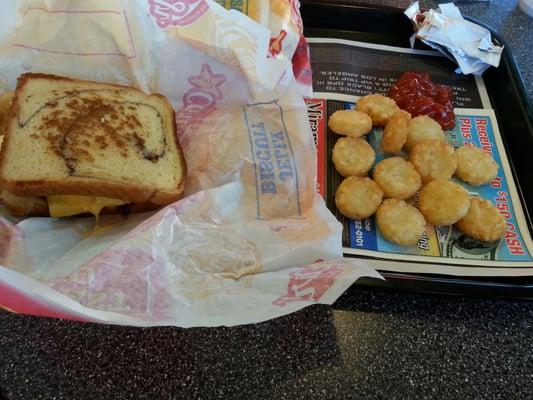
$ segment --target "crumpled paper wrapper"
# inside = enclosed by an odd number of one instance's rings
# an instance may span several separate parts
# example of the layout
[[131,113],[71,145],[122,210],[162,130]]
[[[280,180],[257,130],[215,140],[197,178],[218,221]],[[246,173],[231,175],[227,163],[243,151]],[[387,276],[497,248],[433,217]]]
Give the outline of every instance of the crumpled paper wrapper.
[[143,326],[159,325],[194,326],[232,325],[265,321],[315,303],[330,304],[360,276],[380,276],[361,261],[342,259],[341,227],[314,190],[316,179],[316,156],[302,94],[311,93],[308,53],[295,0],[279,0],[245,10],[253,19],[235,10],[227,10],[211,0],[88,0],[80,2],[61,0],[19,0],[0,4],[5,23],[0,29],[0,89],[13,90],[19,73],[34,71],[136,86],[145,91],[163,93],[175,107],[179,138],[187,161],[188,173],[185,198],[156,212],[125,216],[101,216],[99,229],[91,234],[94,218],[29,218],[18,221],[4,214],[0,221],[0,306],[17,312],[109,323]]
[[504,47],[493,44],[490,32],[484,28],[463,18],[459,9],[452,3],[439,4],[439,10],[431,10],[421,13],[418,0],[405,10],[405,14],[413,23],[416,29],[416,37],[429,46],[441,52],[458,64],[457,73],[480,75],[491,66],[498,67]]

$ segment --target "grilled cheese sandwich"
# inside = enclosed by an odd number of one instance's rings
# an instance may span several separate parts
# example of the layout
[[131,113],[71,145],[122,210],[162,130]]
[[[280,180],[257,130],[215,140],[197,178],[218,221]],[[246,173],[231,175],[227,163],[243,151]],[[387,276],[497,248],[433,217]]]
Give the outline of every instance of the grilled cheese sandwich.
[[[60,217],[88,213],[97,215],[104,209],[108,212],[116,212],[119,206],[132,205],[132,209],[156,208],[178,200],[184,191],[186,168],[182,152],[177,141],[174,112],[168,101],[162,95],[147,95],[133,88],[41,74],[25,74],[19,78],[4,143],[0,155],[0,184],[9,199],[5,204],[8,209],[14,209],[19,198],[33,198],[33,204],[38,204],[38,210],[25,210],[25,214],[44,214]],[[43,212],[42,202],[47,205],[47,211]]]

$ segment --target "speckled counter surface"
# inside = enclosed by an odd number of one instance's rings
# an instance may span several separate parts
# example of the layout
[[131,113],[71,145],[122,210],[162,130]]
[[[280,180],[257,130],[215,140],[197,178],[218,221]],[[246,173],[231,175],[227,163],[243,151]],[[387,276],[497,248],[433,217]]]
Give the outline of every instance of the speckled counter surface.
[[313,306],[294,314],[265,323],[234,328],[196,329],[159,328],[139,329],[78,323],[0,313],[0,382],[9,399],[190,399],[231,398],[258,399],[315,399],[322,398],[395,399],[418,398],[467,399],[533,399],[533,303],[526,303],[430,296],[351,288],[333,307]]
[[[0,311],[0,387],[8,399],[206,399],[211,398],[282,399],[345,398],[374,399],[440,398],[447,399],[533,399],[533,303],[412,294],[353,287],[332,306],[313,306],[291,315],[261,324],[233,328],[197,329],[160,328],[144,329],[97,325],[17,315]],[[514,8],[516,1],[497,0],[486,2],[468,1],[458,2],[465,15],[471,15],[492,25],[508,43],[522,69],[528,91],[533,99],[533,72],[529,42],[533,36],[533,21]],[[426,2],[430,7],[438,2]],[[383,4],[391,1],[373,2]]]

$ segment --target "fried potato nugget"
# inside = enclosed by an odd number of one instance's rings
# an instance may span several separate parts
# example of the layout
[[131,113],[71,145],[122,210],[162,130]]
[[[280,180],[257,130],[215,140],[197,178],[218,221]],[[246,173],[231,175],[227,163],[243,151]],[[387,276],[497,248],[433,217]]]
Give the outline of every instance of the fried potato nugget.
[[426,228],[426,222],[422,214],[416,208],[402,200],[392,199],[385,199],[377,210],[376,219],[377,225],[384,238],[397,244],[406,246],[415,245],[423,234]]
[[446,142],[436,139],[429,139],[421,142],[414,146],[409,154],[409,160],[414,166],[420,174],[424,183],[430,182],[435,179],[447,179],[451,178],[455,171],[457,166],[457,159],[453,147]]
[[374,125],[385,126],[393,115],[400,110],[393,99],[380,94],[372,94],[363,97],[357,101],[357,110],[367,114],[370,116]]
[[411,114],[403,110],[399,110],[393,115],[385,127],[381,147],[384,152],[393,153],[399,152],[405,144],[409,129],[409,123],[411,119]]
[[444,133],[439,123],[426,115],[420,115],[410,120],[409,124],[408,133],[404,147],[407,151],[411,151],[414,146],[422,141],[429,139],[436,139],[444,141],[445,139]]
[[466,215],[470,206],[470,199],[467,190],[458,184],[448,180],[441,179],[437,179],[430,182],[421,190],[419,198],[419,208],[428,223],[435,225],[450,225],[455,223]]
[[374,167],[373,176],[374,181],[380,185],[386,197],[403,200],[412,197],[418,191],[421,185],[421,177],[412,164],[401,157],[390,157],[381,161]]
[[367,177],[358,177],[352,176],[343,180],[336,191],[335,198],[336,205],[340,212],[347,217],[353,219],[361,219],[366,218],[374,214],[378,207],[381,203],[383,195],[383,191],[374,181]]
[[470,200],[470,207],[466,216],[459,220],[456,224],[457,228],[468,236],[481,241],[490,242],[494,241],[502,237],[505,233],[505,220],[494,206],[487,200],[475,197]]
[[332,151],[332,159],[336,169],[339,173],[345,177],[350,176],[365,176],[371,168],[375,160],[375,153],[371,145],[365,140],[361,138],[343,137],[338,139]]
[[457,167],[455,174],[458,178],[474,186],[478,186],[488,183],[498,175],[498,165],[490,155],[479,148],[471,146],[463,146],[456,150],[457,162]]
[[369,115],[359,111],[349,109],[351,110],[338,110],[331,115],[328,121],[328,127],[334,132],[338,134],[353,137],[360,137],[370,132],[372,128],[372,120]]

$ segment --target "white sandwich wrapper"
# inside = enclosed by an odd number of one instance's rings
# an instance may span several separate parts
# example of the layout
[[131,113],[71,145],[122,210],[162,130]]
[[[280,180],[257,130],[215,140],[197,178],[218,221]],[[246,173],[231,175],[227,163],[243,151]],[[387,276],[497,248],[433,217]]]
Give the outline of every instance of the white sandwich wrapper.
[[438,10],[431,10],[421,13],[419,2],[417,1],[405,10],[405,15],[415,24],[416,32],[410,43],[414,44],[414,36],[429,46],[443,53],[458,64],[457,73],[480,75],[491,66],[498,67],[504,47],[493,44],[490,32],[484,28],[463,18],[459,9],[452,3],[440,4]]
[[[361,276],[381,277],[360,259],[342,260],[341,227],[316,191],[316,152],[302,95],[311,93],[310,78],[297,1],[278,1],[275,8],[259,15],[269,23],[263,25],[234,10],[230,12],[211,0],[90,0],[71,2],[60,0],[15,0],[0,3],[3,24],[0,28],[0,92],[14,90],[18,75],[30,71],[129,85],[165,95],[175,107],[179,136],[188,167],[185,198],[156,212],[128,216],[100,216],[100,230],[91,233],[95,218],[42,218],[12,219],[0,205],[0,307],[16,312],[105,323],[141,326],[168,325],[185,327],[231,325],[254,323],[278,317],[316,303],[331,304]],[[298,63],[291,62],[298,53]]]

